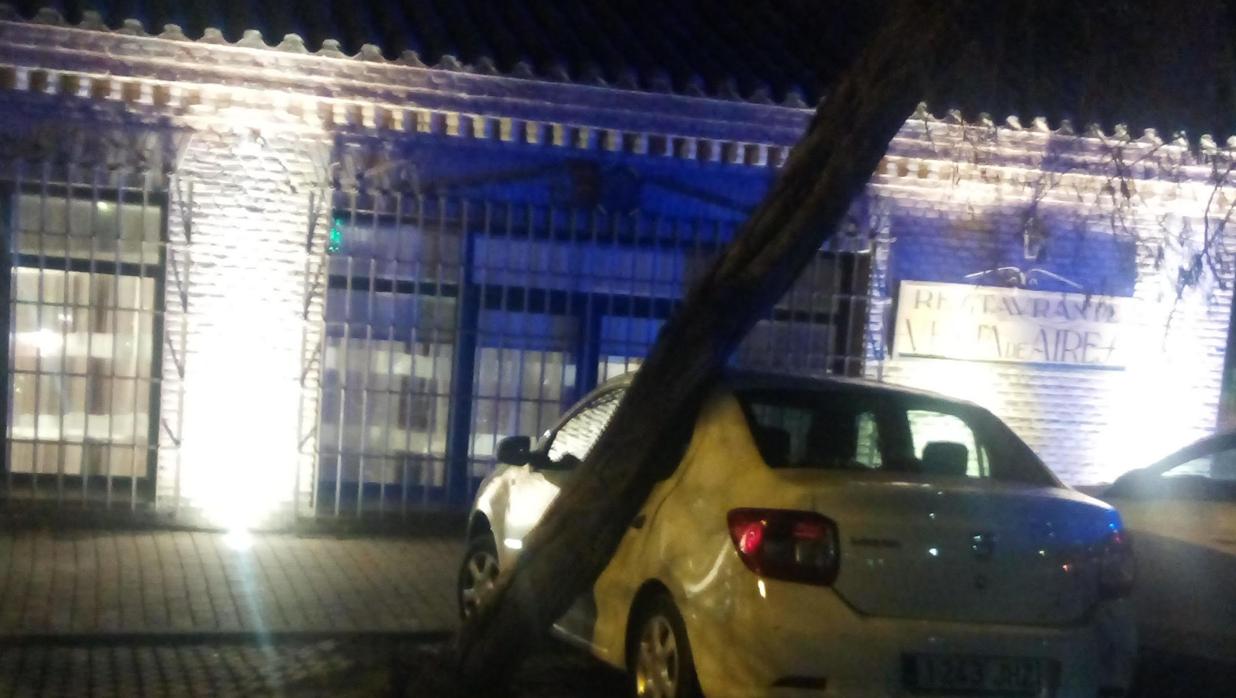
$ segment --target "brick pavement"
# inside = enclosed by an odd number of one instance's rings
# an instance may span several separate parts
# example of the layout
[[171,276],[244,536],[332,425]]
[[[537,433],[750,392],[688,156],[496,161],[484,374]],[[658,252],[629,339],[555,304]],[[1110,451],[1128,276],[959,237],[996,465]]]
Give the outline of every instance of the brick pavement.
[[[116,644],[85,646],[0,646],[0,698],[35,696],[161,697],[166,696],[330,696],[334,698],[356,698],[380,695],[426,698],[442,695],[442,681],[433,662],[425,660],[424,645],[366,639],[345,639],[302,642],[294,640],[265,644],[214,641],[180,645],[150,644]],[[627,695],[625,677],[582,653],[558,644],[530,658],[501,694],[509,698],[616,698]]]
[[453,584],[462,544],[456,538],[353,538],[305,537],[287,534],[254,535],[248,550],[234,550],[220,533],[174,531],[73,531],[65,533],[21,531],[0,533],[0,637],[104,633],[293,633],[422,632],[454,629],[457,618]]
[[[301,696],[427,695],[417,656],[426,648],[419,633],[454,630],[457,621],[453,586],[462,544],[458,538],[311,537],[286,534],[255,535],[248,550],[234,551],[223,534],[175,531],[20,531],[0,532],[0,696]],[[517,698],[610,698],[625,694],[623,677],[578,652],[552,648],[527,664],[508,694]]]
[[0,648],[0,696],[250,696],[280,694],[304,695],[326,693],[323,689],[342,683],[354,695],[381,693],[381,680],[357,681],[357,669],[366,670],[355,650],[344,643],[329,640],[310,643],[263,645],[248,643],[209,643],[173,646],[153,644],[70,647],[38,645]]
[[[456,624],[453,580],[462,545],[458,538],[335,538],[276,534],[255,536],[249,550],[233,551],[222,534],[166,531],[76,531],[62,534],[30,530],[0,533],[0,696],[170,696],[429,695],[416,675],[420,633],[453,629]],[[518,698],[614,698],[625,694],[625,679],[580,653],[551,648],[528,662],[509,694]],[[1222,694],[1236,679],[1232,670],[1166,662],[1160,657],[1144,665],[1142,698],[1181,698]]]

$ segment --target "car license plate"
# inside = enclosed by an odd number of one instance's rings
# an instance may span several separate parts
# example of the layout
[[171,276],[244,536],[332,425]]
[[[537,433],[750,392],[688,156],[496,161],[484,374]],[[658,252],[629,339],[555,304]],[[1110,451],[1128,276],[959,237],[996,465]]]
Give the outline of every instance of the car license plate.
[[906,657],[904,682],[910,690],[923,693],[961,693],[971,695],[1035,696],[1045,695],[1045,662],[1038,659],[957,655],[911,655]]

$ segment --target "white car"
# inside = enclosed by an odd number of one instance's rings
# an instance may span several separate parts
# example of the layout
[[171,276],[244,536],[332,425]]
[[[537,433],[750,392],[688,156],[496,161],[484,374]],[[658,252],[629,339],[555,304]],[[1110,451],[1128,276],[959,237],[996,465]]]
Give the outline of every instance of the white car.
[[[1137,645],[1126,597],[1132,583],[1132,555],[1116,510],[1063,486],[1006,426],[979,406],[868,382],[731,374],[711,391],[677,470],[656,486],[596,585],[555,625],[556,634],[582,645],[603,661],[631,672],[633,694],[641,696],[991,696],[1084,697],[1125,695]],[[618,378],[588,395],[534,446],[527,437],[508,437],[499,445],[500,468],[481,486],[470,521],[469,546],[459,577],[460,607],[465,616],[490,587],[498,570],[515,562],[526,536],[605,426],[630,381]]]
[[1116,506],[1125,518],[1138,550],[1139,582],[1133,598],[1136,607],[1140,641],[1151,652],[1197,657],[1229,664],[1236,663],[1236,431],[1204,438],[1149,466],[1122,475],[1101,496]]

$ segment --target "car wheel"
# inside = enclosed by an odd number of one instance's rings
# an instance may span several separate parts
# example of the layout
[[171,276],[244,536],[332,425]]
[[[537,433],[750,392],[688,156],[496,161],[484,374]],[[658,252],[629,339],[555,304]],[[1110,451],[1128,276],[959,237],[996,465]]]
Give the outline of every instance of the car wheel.
[[480,604],[483,599],[494,589],[499,572],[497,550],[493,538],[486,533],[471,538],[459,572],[457,585],[460,614],[462,618],[468,618]]
[[694,698],[701,696],[684,624],[670,597],[662,594],[652,598],[636,617],[629,655],[633,695],[642,698]]

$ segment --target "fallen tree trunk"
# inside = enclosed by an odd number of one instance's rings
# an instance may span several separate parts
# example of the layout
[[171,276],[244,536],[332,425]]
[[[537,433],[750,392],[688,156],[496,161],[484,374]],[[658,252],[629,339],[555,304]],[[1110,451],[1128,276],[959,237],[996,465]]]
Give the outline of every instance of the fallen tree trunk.
[[502,573],[493,596],[463,625],[457,646],[459,666],[466,682],[491,686],[502,680],[577,596],[588,590],[607,564],[654,485],[674,468],[706,388],[750,328],[785,292],[824,241],[830,237],[865,186],[891,140],[925,95],[930,79],[940,75],[959,54],[984,3],[961,0],[906,0],[891,11],[888,22],[818,109],[803,140],[797,145],[769,194],[707,274],[699,280],[661,332],[610,423],[583,464],[525,541],[518,564]]

